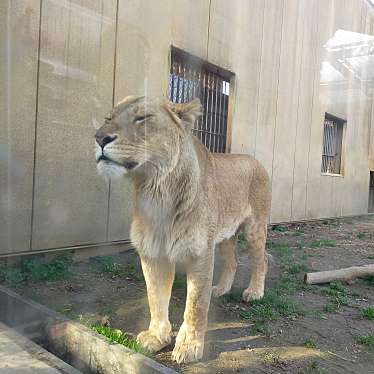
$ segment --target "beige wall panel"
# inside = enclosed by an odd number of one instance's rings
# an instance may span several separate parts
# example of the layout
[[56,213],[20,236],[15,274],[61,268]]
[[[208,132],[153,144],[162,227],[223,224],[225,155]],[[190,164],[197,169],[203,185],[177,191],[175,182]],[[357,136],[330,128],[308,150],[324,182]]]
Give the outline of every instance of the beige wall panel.
[[[241,19],[240,25],[242,25],[239,31],[243,35],[247,35],[243,44],[243,38],[240,34],[236,36],[236,43],[230,43],[227,47],[235,46],[231,53],[236,57],[233,62],[233,71],[236,75],[236,95],[232,97],[235,110],[233,118],[231,153],[244,153],[253,155],[255,151],[257,111],[259,100],[259,92],[262,44],[265,1],[261,0],[255,0],[246,3],[248,8],[246,11],[241,11],[239,15]],[[247,22],[249,16],[252,22]]]
[[283,18],[279,78],[275,134],[274,149],[272,171],[272,209],[271,222],[289,221],[291,217],[291,212],[293,179],[295,148],[295,140],[297,127],[298,115],[300,77],[302,57],[303,25],[307,14],[299,12],[300,0],[287,0],[284,5]]
[[30,246],[33,179],[34,139],[36,108],[38,48],[39,30],[39,18],[40,12],[38,0],[2,0],[0,4],[0,43],[1,47],[0,58],[0,114],[1,118],[0,139],[0,253],[5,253],[29,250]]
[[209,16],[210,0],[203,0],[192,2],[189,0],[177,0],[173,2],[172,19],[172,44],[190,53],[203,59],[207,59],[208,32],[209,22]]
[[318,11],[317,0],[303,0],[299,2],[300,6],[300,12],[303,16],[304,23],[303,32],[300,81],[299,92],[298,91],[299,99],[297,113],[297,123],[295,149],[292,196],[291,217],[292,220],[298,220],[305,219],[307,185],[308,173],[309,143],[312,123],[311,118],[313,103],[314,91],[314,80],[316,72],[316,55],[317,39],[316,41]]
[[[161,7],[157,1],[119,0],[116,61],[115,84],[115,103],[127,95],[148,95],[168,96],[169,56],[171,40],[173,2],[164,0]],[[132,212],[132,188],[130,182],[125,179],[121,181],[115,181],[111,182],[110,201],[109,232],[109,240],[117,240],[128,239]]]
[[108,196],[108,183],[97,176],[94,155],[94,129],[91,124],[93,117],[100,121],[112,106],[116,1],[93,0],[65,1],[50,0],[43,2],[41,23],[42,27],[40,61],[39,98],[36,157],[33,249],[58,247],[106,241]]
[[271,176],[272,170],[274,136],[277,106],[277,99],[279,75],[279,64],[283,17],[283,9],[284,1],[275,1],[267,0],[265,3],[264,31],[262,43],[261,68],[259,82],[259,101],[257,109],[258,113],[256,124],[256,133],[255,156],[265,167]]
[[[336,113],[342,112],[342,117],[347,119],[347,124],[345,142],[345,151],[344,158],[345,174],[344,178],[333,178],[333,192],[331,197],[332,205],[332,216],[344,214],[349,215],[367,212],[368,183],[368,169],[367,160],[365,156],[365,147],[367,136],[368,124],[367,120],[368,112],[368,104],[365,91],[366,87],[351,74],[347,74],[347,85],[345,95],[345,100],[341,102],[342,110],[336,104]],[[362,19],[366,17],[366,5],[362,2],[359,7],[357,3],[351,0],[345,0],[344,15],[338,10],[339,20],[339,27],[345,30],[362,33],[365,29],[365,23]],[[336,97],[343,94],[340,92],[336,92]]]
[[315,78],[314,87],[312,118],[312,124],[310,140],[308,172],[307,197],[306,208],[306,218],[312,218],[329,217],[331,209],[331,201],[332,177],[328,176],[321,176],[321,166],[323,135],[323,125],[326,108],[326,104],[321,99],[321,91],[320,72],[322,63],[326,58],[326,51],[323,46],[334,35],[336,15],[334,6],[335,2],[331,0],[318,3],[318,21],[316,55],[317,56],[314,74]]

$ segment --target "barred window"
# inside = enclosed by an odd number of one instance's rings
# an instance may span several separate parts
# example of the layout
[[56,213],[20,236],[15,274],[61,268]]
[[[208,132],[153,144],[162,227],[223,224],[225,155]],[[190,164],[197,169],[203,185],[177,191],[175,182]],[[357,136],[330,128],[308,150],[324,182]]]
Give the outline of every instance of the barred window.
[[211,152],[226,152],[227,147],[228,115],[228,110],[230,91],[230,80],[233,75],[232,73],[200,59],[172,46],[171,57],[171,66],[169,82],[169,95],[172,102],[178,103],[187,102],[197,97],[200,99],[203,107],[203,114],[196,122],[192,131]]
[[328,174],[342,174],[342,159],[343,137],[344,126],[346,121],[327,113],[325,114],[324,129],[323,144],[322,161],[321,172]]

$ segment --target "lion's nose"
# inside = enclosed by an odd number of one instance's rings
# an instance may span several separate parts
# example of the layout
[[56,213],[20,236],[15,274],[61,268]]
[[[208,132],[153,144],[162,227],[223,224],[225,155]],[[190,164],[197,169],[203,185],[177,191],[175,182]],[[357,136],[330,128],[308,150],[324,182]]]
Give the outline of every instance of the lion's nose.
[[103,148],[108,144],[114,141],[117,137],[118,136],[113,136],[106,133],[105,133],[98,131],[95,135],[96,142]]

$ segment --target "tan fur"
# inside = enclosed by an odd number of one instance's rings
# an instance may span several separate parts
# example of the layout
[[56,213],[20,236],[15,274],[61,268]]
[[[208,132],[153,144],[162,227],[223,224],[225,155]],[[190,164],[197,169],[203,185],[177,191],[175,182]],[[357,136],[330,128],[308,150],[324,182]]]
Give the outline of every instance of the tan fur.
[[[213,290],[214,296],[220,296],[230,290],[236,270],[235,246],[238,231],[242,230],[247,239],[253,270],[248,288],[243,293],[243,299],[247,301],[262,298],[264,291],[264,284],[267,267],[265,251],[266,232],[271,200],[269,179],[266,171],[254,157],[244,155],[212,154],[191,134],[190,129],[201,110],[198,100],[185,104],[173,104],[164,100],[128,97],[116,106],[96,135],[98,141],[108,134],[114,139],[102,148],[97,144],[96,156],[98,160],[102,153],[111,160],[98,161],[98,169],[99,173],[111,177],[121,177],[127,175],[132,179],[135,189],[134,203],[135,207],[131,231],[131,238],[140,256],[146,282],[151,318],[149,329],[138,334],[138,341],[151,351],[158,351],[171,342],[171,327],[168,316],[168,309],[176,261],[184,262],[187,275],[187,297],[183,323],[178,333],[172,357],[179,363],[197,360],[202,357],[209,305],[211,296],[215,245],[218,245],[225,262],[221,278]],[[136,166],[128,170],[126,162],[137,162]]]

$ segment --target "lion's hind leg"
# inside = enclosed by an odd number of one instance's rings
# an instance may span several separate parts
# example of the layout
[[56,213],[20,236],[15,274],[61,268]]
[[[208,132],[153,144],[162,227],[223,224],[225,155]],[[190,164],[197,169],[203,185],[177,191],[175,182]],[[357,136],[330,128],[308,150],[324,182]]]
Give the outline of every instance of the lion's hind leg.
[[256,300],[262,298],[264,294],[265,279],[268,267],[267,262],[267,258],[265,249],[266,245],[267,227],[267,223],[263,221],[256,221],[249,217],[244,224],[244,234],[247,240],[249,253],[250,263],[252,269],[252,273],[248,289],[245,289],[242,296],[244,301]]
[[219,297],[229,292],[232,286],[237,268],[236,251],[237,236],[236,235],[231,238],[222,242],[218,245],[218,249],[223,260],[223,267],[222,272],[220,278],[218,282],[212,289],[212,293],[214,297]]

